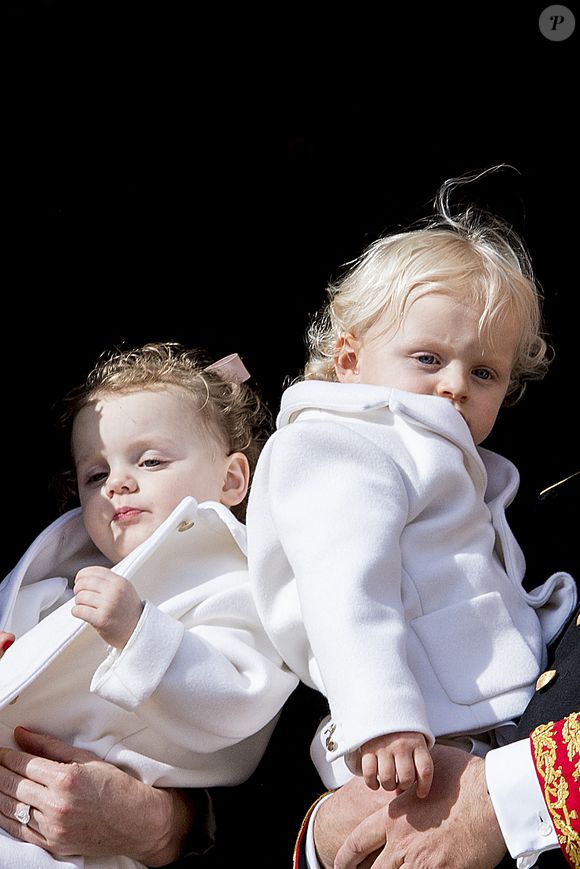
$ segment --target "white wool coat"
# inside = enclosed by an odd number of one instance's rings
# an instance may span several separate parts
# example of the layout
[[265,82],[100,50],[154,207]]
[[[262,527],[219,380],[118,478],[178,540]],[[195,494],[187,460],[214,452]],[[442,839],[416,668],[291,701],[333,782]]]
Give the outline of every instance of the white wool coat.
[[[13,631],[18,637],[0,661],[0,745],[13,746],[13,727],[23,725],[87,749],[150,784],[161,786],[201,787],[238,784],[250,775],[262,756],[282,706],[297,684],[297,677],[288,671],[261,626],[249,588],[246,551],[246,529],[223,504],[185,499],[149,538],[112,569],[132,581],[145,603],[143,614],[128,644],[120,651],[107,646],[92,627],[72,615],[72,585],[77,571],[85,565],[108,564],[88,540],[78,508],[57,519],[34,542],[0,586],[0,628]],[[10,850],[10,863],[1,862],[5,848],[21,844],[0,838],[0,865],[44,867],[45,853],[32,854]],[[92,867],[134,866],[133,861],[74,858],[70,865]]]
[[297,383],[285,390],[275,432],[263,450],[254,477],[247,515],[250,576],[259,614],[269,635],[285,662],[305,683],[328,696],[331,717],[322,734],[326,762],[346,755],[373,737],[390,732],[420,731],[431,744],[436,736],[483,731],[501,724],[523,712],[545,660],[546,643],[555,637],[576,602],[575,582],[566,574],[557,574],[529,593],[522,587],[525,565],[523,554],[508,526],[504,510],[516,494],[520,478],[512,463],[487,449],[476,448],[465,421],[447,400],[371,385],[310,381]]

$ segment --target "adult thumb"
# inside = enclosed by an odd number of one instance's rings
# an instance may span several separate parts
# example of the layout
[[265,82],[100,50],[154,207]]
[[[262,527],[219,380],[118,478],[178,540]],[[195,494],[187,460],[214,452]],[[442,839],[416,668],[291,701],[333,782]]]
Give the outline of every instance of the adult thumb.
[[89,751],[71,745],[51,735],[40,733],[19,726],[14,729],[14,738],[20,748],[28,753],[61,763],[85,763],[99,759],[97,755]]

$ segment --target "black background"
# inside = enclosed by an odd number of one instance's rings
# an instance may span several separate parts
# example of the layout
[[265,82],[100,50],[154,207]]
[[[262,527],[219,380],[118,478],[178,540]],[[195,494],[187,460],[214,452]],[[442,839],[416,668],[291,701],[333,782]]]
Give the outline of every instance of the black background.
[[341,11],[334,5],[295,4],[270,7],[176,4],[62,2],[4,3],[1,36],[4,104],[2,108],[3,310],[2,331],[4,574],[57,511],[49,482],[63,459],[51,412],[52,403],[84,376],[102,349],[149,340],[179,340],[217,356],[239,351],[275,412],[285,381],[299,374],[305,358],[304,332],[310,316],[323,304],[325,282],[378,235],[428,214],[439,184],[448,177],[504,162],[516,166],[474,190],[480,203],[507,216],[526,238],[545,297],[546,322],[557,356],[546,380],[531,385],[521,405],[504,412],[487,444],[511,458],[519,467],[523,483],[511,519],[523,538],[532,573],[570,566],[569,524],[529,533],[530,515],[537,519],[537,492],[580,467],[576,436],[578,331],[577,112],[577,32],[561,43],[543,37],[537,19],[546,4],[358,4]]
[[504,451],[540,489],[578,466],[574,430],[577,291],[577,135],[573,130],[577,94],[574,83],[577,32],[561,43],[545,39],[537,25],[541,3],[516,10],[499,5],[433,4],[344,12],[295,6],[253,13],[250,8],[169,10],[162,4],[66,3],[7,3],[2,31],[5,105],[3,110],[4,316],[5,471],[12,504],[32,513],[24,535],[42,526],[55,510],[47,484],[55,468],[51,403],[83,377],[100,352],[113,344],[170,339],[204,347],[215,357],[238,350],[275,410],[286,378],[297,376],[304,361],[304,334],[309,317],[323,303],[325,282],[377,235],[427,214],[439,184],[450,176],[504,162],[516,167],[475,191],[478,201],[507,215],[526,238],[546,297],[546,323],[556,349],[556,361],[546,381],[532,386],[522,406],[506,412],[487,445]]

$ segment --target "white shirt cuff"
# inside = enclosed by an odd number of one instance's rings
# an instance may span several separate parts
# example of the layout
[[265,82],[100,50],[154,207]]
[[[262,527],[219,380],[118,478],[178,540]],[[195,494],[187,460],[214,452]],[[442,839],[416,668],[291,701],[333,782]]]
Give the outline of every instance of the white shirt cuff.
[[498,822],[510,855],[517,860],[518,869],[527,869],[535,864],[537,857],[541,852],[559,847],[558,839],[540,787],[532,758],[529,740],[525,739],[487,752],[485,766],[488,790]]
[[306,861],[307,869],[322,869],[317,857],[314,841],[314,819],[320,807],[332,794],[328,794],[319,800],[319,801],[312,811],[309,820],[306,835]]

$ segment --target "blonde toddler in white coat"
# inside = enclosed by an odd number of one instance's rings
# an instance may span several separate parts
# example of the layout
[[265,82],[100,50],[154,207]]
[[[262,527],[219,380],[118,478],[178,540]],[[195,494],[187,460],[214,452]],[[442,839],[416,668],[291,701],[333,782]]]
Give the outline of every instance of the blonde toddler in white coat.
[[369,787],[406,790],[415,782],[418,797],[427,797],[434,773],[430,750],[435,739],[453,738],[481,753],[509,735],[514,718],[524,710],[545,659],[547,642],[557,633],[575,603],[574,581],[567,574],[555,574],[534,592],[523,591],[524,559],[504,516],[518,486],[517,470],[510,462],[480,446],[492,430],[501,406],[518,399],[527,380],[544,376],[548,361],[538,290],[522,240],[499,219],[471,208],[454,216],[448,204],[453,182],[441,188],[436,218],[414,229],[377,239],[329,291],[329,302],[309,331],[310,354],[303,379],[285,390],[275,432],[259,458],[248,509],[250,575],[261,619],[284,660],[306,684],[321,691],[329,700],[330,716],[313,744],[313,756],[326,785],[335,788],[354,772],[362,774]]

